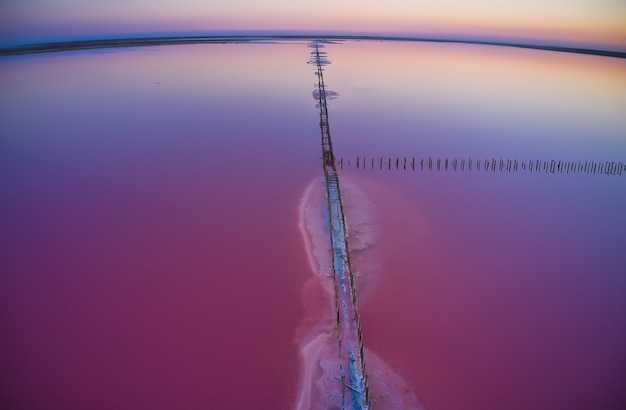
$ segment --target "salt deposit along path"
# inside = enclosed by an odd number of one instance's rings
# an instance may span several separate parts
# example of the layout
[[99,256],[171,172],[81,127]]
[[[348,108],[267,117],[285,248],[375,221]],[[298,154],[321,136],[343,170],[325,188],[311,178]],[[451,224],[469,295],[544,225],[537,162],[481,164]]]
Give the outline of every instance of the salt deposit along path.
[[341,375],[342,393],[342,409],[370,409],[370,400],[364,353],[364,348],[358,311],[353,271],[351,264],[348,240],[339,179],[336,168],[329,127],[325,87],[323,77],[323,65],[327,64],[323,53],[319,49],[317,42],[313,54],[313,62],[317,67],[316,72],[318,79],[318,93],[322,147],[323,168],[326,182],[328,205],[334,286],[339,358]]

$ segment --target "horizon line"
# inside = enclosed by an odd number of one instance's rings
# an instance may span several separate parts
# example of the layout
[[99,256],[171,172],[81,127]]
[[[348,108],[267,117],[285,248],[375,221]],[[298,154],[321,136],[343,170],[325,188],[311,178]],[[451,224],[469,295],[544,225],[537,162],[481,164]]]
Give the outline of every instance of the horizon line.
[[160,34],[138,34],[134,36],[119,35],[110,37],[52,41],[8,46],[0,45],[0,56],[37,54],[84,50],[149,46],[213,43],[224,43],[255,42],[271,40],[284,41],[304,40],[347,41],[355,40],[372,41],[393,41],[455,43],[510,47],[591,55],[626,59],[626,52],[596,48],[580,47],[552,44],[544,44],[519,41],[501,41],[475,38],[424,36],[345,34],[289,34],[279,33],[237,34],[227,33],[199,34],[187,34],[181,33],[168,35]]

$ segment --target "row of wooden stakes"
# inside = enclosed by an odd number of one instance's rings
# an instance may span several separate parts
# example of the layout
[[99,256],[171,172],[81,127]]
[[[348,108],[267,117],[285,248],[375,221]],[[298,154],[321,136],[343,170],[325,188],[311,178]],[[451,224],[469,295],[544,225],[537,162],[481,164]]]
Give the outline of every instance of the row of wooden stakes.
[[430,157],[426,158],[406,157],[374,157],[358,156],[353,160],[341,158],[335,162],[340,169],[353,167],[357,169],[372,170],[433,171],[473,172],[494,172],[507,173],[524,172],[535,173],[568,174],[618,175],[626,174],[626,163],[611,161],[572,161],[550,160],[536,160],[520,161],[516,159],[474,158],[452,158]]

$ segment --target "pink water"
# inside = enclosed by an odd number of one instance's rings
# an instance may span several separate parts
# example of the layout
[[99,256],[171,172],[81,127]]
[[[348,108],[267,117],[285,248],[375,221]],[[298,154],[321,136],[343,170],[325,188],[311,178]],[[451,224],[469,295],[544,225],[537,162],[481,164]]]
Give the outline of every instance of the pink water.
[[[297,237],[296,212],[298,185],[286,177],[279,190],[266,183],[276,177],[276,170],[267,167],[253,179],[228,166],[207,166],[205,155],[185,154],[185,163],[168,168],[140,158],[103,166],[60,162],[42,170],[14,165],[13,170],[22,174],[19,186],[8,187],[11,203],[6,205],[3,237],[2,322],[3,399],[13,408],[286,408],[294,395],[298,362],[292,334],[302,315],[299,293],[308,268],[302,247],[293,246],[293,237]],[[165,152],[161,160],[167,162],[175,154]]]
[[[0,264],[0,407],[20,409],[207,408],[289,409],[299,400],[307,368],[302,349],[328,329],[326,318],[328,295],[313,279],[318,272],[300,226],[303,192],[321,174],[318,115],[311,93],[315,81],[306,44],[181,46],[0,59],[0,187]],[[384,173],[352,170],[341,172],[371,204],[357,201],[350,212],[371,217],[375,240],[354,254],[361,275],[361,321],[373,371],[382,369],[376,400],[415,394],[424,409],[622,409],[626,403],[623,386],[626,369],[626,259],[623,255],[626,199],[623,179],[585,176]],[[624,64],[621,60],[473,46],[362,43],[328,45],[330,64],[324,73],[328,89],[340,93],[329,108],[336,155],[475,155],[624,161]]]
[[[611,218],[589,218],[590,204],[573,201],[579,188],[562,188],[562,182],[538,180],[530,201],[518,186],[499,185],[497,193],[490,186],[498,181],[479,181],[484,175],[471,180],[471,187],[437,177],[436,185],[447,189],[438,191],[433,182],[414,177],[360,181],[361,188],[377,201],[384,245],[383,278],[374,296],[361,310],[366,343],[417,389],[425,408],[466,409],[490,408],[536,409],[620,409],[624,405],[623,379],[626,354],[622,347],[626,337],[622,313],[626,308],[624,296],[626,263],[622,255],[623,239],[619,226],[612,225]],[[602,207],[604,212],[615,216],[623,204],[606,201]],[[608,191],[592,188],[593,197],[606,197]],[[562,200],[569,206],[552,207]],[[454,204],[461,198],[466,198],[462,206]]]
[[[12,98],[4,101],[2,171],[2,275],[0,281],[0,400],[2,408],[29,409],[164,408],[289,408],[295,399],[300,358],[293,336],[303,314],[300,290],[310,271],[296,221],[303,183],[319,170],[314,156],[308,167],[297,158],[273,154],[291,145],[295,154],[318,146],[299,125],[312,118],[303,110],[276,131],[272,110],[262,109],[245,124],[238,121],[241,105],[234,110],[227,102],[239,89],[225,86],[224,76],[205,72],[197,78],[198,98],[185,88],[187,63],[204,55],[184,47],[121,53],[45,56],[34,61],[18,59],[3,62]],[[227,65],[233,49],[224,47],[204,54]],[[262,83],[261,90],[285,87],[284,79]],[[303,81],[302,106],[311,108],[308,85]],[[244,92],[257,92],[253,78]],[[301,73],[308,80],[308,67],[302,63]],[[81,73],[73,77],[63,74],[68,69]],[[306,142],[288,143],[294,137]]]

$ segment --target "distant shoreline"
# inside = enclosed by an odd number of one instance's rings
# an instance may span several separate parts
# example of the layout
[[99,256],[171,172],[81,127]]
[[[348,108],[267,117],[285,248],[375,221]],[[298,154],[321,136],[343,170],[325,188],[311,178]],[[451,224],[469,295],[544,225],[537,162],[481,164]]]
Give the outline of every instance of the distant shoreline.
[[337,41],[357,40],[370,41],[392,41],[448,43],[483,45],[510,47],[591,55],[626,59],[626,52],[586,48],[507,42],[503,42],[484,40],[472,40],[417,37],[389,36],[339,35],[315,36],[317,35],[199,35],[197,36],[172,36],[134,37],[110,39],[63,41],[4,47],[0,48],[0,56],[22,55],[100,49],[151,46],[215,43],[253,43],[273,41],[296,41],[301,40],[310,41],[314,40]]

